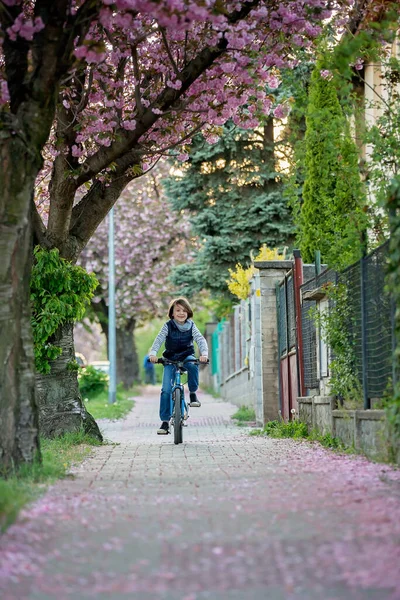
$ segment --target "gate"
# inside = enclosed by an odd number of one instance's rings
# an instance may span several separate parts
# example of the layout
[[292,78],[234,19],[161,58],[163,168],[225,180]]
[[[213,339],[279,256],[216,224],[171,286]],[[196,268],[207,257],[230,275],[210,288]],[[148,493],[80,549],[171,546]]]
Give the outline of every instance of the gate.
[[295,283],[294,270],[290,270],[281,283],[277,284],[276,289],[278,324],[278,341],[279,383],[280,409],[282,417],[285,421],[290,420],[292,409],[297,409],[297,396],[300,396],[299,390],[296,325],[295,292]]

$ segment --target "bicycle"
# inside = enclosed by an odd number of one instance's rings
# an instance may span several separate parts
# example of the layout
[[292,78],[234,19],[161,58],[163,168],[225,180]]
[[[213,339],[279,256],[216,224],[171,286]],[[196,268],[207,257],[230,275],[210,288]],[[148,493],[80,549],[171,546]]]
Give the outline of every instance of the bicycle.
[[[181,381],[181,375],[185,373],[186,369],[183,361],[174,361],[164,358],[159,358],[157,361],[158,364],[175,366],[175,377],[172,389],[172,396],[173,408],[170,423],[174,428],[174,443],[179,444],[183,442],[183,432],[184,420],[188,419],[189,408],[184,396],[184,387]],[[209,364],[196,360],[185,361],[199,365]]]

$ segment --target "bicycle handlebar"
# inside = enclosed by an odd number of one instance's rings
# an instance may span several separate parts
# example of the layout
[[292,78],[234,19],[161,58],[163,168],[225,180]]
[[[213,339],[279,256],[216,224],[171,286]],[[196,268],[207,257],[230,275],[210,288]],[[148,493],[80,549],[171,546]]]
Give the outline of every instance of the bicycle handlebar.
[[[177,365],[175,366],[184,365],[184,361],[175,361],[162,357],[158,359],[156,364],[160,364],[164,365],[168,364]],[[208,362],[202,362],[198,359],[194,359],[189,360],[186,360],[186,362],[189,362],[200,365],[204,365],[209,364],[209,360],[206,361]]]

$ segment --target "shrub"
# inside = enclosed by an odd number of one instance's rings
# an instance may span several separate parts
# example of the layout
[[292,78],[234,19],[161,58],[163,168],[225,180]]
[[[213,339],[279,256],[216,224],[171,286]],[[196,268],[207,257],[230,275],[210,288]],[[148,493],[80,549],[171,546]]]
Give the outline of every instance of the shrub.
[[308,438],[308,432],[306,424],[296,420],[287,423],[280,421],[271,421],[266,424],[264,429],[264,433],[272,437],[276,437],[278,438],[283,437],[304,438]]
[[107,374],[89,365],[81,370],[78,376],[79,386],[80,391],[83,397],[92,397],[106,390],[108,386],[109,379]]
[[35,362],[37,371],[44,374],[50,373],[50,363],[62,354],[62,348],[54,344],[54,335],[59,328],[69,322],[73,322],[82,319],[98,284],[96,277],[83,269],[60,257],[59,250],[55,248],[49,251],[37,246],[34,251],[34,261],[32,272],[30,290],[31,288],[32,319],[31,317],[34,344]]
[[243,405],[237,410],[237,412],[232,415],[232,419],[234,419],[240,421],[254,421],[256,417],[255,416],[255,412],[253,408]]

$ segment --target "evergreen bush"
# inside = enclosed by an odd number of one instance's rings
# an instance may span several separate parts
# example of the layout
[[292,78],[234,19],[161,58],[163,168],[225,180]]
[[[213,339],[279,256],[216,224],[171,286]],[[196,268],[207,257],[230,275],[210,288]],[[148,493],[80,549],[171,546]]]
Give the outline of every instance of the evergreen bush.
[[366,207],[366,198],[358,166],[358,150],[352,139],[348,122],[341,108],[336,90],[337,84],[333,76],[325,67],[326,63],[321,58],[317,63],[311,77],[309,97],[306,118],[305,153],[304,163],[305,173],[301,207],[297,214],[299,230],[298,240],[304,262],[313,262],[316,250],[320,250],[322,260],[330,266],[340,270],[360,258],[367,228]]

